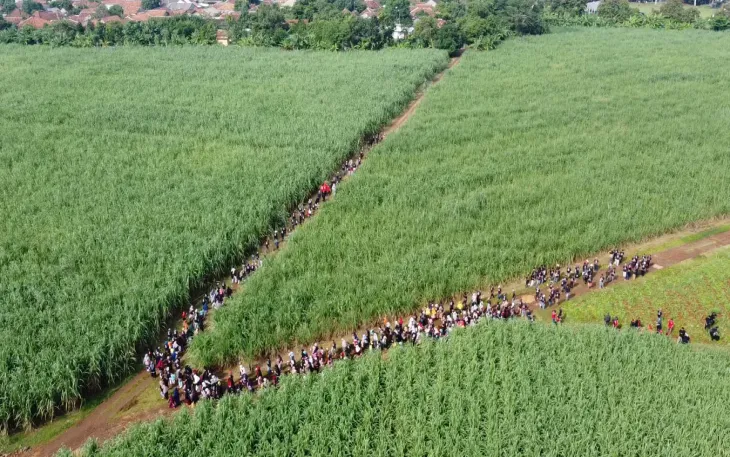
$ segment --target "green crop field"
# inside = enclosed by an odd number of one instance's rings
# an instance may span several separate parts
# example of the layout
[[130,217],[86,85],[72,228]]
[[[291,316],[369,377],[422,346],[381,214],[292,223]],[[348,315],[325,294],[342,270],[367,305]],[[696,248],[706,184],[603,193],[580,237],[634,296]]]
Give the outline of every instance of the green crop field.
[[564,327],[516,322],[487,322],[458,331],[447,340],[391,350],[384,358],[377,351],[355,362],[342,362],[318,375],[286,377],[280,387],[256,395],[228,396],[216,404],[207,401],[173,419],[135,427],[105,447],[88,446],[85,457],[224,456],[303,456],[307,455],[356,456],[570,456],[715,456],[730,445],[726,431],[730,421],[726,406],[730,398],[730,361],[725,354],[679,346],[664,338],[633,332],[618,332],[596,326]]
[[730,251],[721,251],[706,257],[702,257],[652,274],[636,281],[622,282],[615,286],[599,292],[586,295],[563,305],[569,322],[584,322],[601,323],[606,313],[619,317],[623,327],[628,327],[631,320],[640,319],[645,327],[648,323],[655,327],[658,309],[662,309],[664,317],[663,326],[666,333],[668,318],[675,320],[674,338],[681,326],[685,327],[693,342],[711,342],[705,327],[704,318],[714,311],[720,315],[717,322],[721,337],[720,344],[727,344],[730,331]]
[[122,377],[134,363],[135,345],[155,336],[162,319],[173,306],[187,301],[191,288],[216,270],[228,268],[284,217],[287,206],[304,197],[355,151],[362,136],[373,133],[408,104],[418,86],[448,62],[445,53],[404,51],[333,53],[291,52],[256,49],[187,48],[90,50],[4,47],[0,56],[0,341],[0,428],[27,424],[32,418],[50,415],[57,405],[68,405],[97,384]]
[[216,328],[194,342],[190,354],[204,364],[229,361],[243,354],[250,356],[295,342],[312,341],[386,315],[412,310],[422,303],[526,274],[534,265],[555,263],[676,228],[690,222],[730,212],[730,159],[726,145],[730,143],[730,111],[724,95],[730,92],[730,60],[723,58],[730,47],[730,35],[695,31],[677,32],[617,29],[580,29],[552,35],[512,39],[491,53],[469,52],[428,94],[406,126],[373,150],[359,174],[340,188],[336,197],[312,222],[294,235],[291,243],[247,283],[246,290],[214,318]]

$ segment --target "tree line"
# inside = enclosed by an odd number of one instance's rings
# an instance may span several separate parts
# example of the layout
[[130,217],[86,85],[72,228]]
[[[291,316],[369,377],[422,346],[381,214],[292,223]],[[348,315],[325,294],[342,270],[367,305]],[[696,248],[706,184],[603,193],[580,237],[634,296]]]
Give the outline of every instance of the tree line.
[[[229,17],[223,22],[192,16],[182,16],[151,19],[147,22],[118,22],[91,24],[85,27],[67,22],[59,22],[37,30],[29,27],[19,28],[0,19],[0,43],[16,43],[28,45],[72,46],[83,47],[133,45],[156,46],[187,44],[212,44],[216,42],[216,32],[218,28],[226,29],[232,43],[251,46],[276,46],[288,49],[342,50],[357,49],[376,50],[391,46],[408,47],[428,47],[445,49],[453,53],[467,44],[480,48],[491,48],[509,36],[523,34],[540,34],[548,31],[542,16],[541,0],[442,0],[438,5],[436,18],[423,13],[414,19],[410,14],[411,5],[408,0],[389,0],[378,17],[362,18],[358,15],[366,8],[361,0],[301,0],[292,8],[280,8],[276,5],[258,5],[255,12],[249,13],[250,1],[239,0],[235,6],[241,13],[239,20]],[[399,26],[407,31],[403,39],[393,39],[393,31]]]
[[[287,49],[344,50],[357,49],[378,50],[389,46],[444,49],[452,53],[467,45],[479,49],[491,49],[510,36],[546,33],[549,25],[620,26],[667,28],[701,28],[717,30],[730,30],[730,3],[726,3],[711,19],[701,19],[696,9],[684,7],[681,0],[670,0],[662,5],[656,14],[646,16],[633,9],[627,0],[603,0],[596,14],[586,14],[586,0],[443,0],[438,4],[436,18],[424,14],[411,18],[409,0],[389,0],[378,17],[362,18],[358,15],[366,8],[361,0],[300,0],[291,8],[280,8],[276,5],[258,5],[255,12],[249,13],[252,0],[237,0],[236,7],[241,13],[239,20],[229,17],[223,22],[192,16],[181,16],[151,19],[147,22],[117,22],[90,24],[86,27],[68,22],[59,22],[37,30],[30,27],[19,28],[0,19],[0,43],[86,47],[135,45],[158,46],[193,44],[216,44],[216,31],[221,28],[226,30],[232,43],[247,46],[273,46]],[[403,39],[393,39],[393,32],[397,26],[408,30]],[[35,11],[33,0],[23,2],[23,10]],[[14,1],[10,7],[0,2],[4,9],[14,8]],[[55,0],[60,3],[71,0]],[[148,4],[157,0],[145,0]],[[107,14],[119,14],[110,10]]]

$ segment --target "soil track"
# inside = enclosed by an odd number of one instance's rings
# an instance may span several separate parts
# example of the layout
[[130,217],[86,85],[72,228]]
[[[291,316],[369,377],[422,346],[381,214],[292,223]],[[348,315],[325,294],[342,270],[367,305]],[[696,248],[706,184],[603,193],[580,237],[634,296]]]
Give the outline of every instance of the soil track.
[[[133,423],[166,416],[175,411],[168,408],[166,402],[162,401],[155,407],[138,411],[133,409],[139,398],[157,388],[158,380],[150,377],[148,373],[143,371],[119,388],[112,396],[97,407],[85,418],[42,446],[32,449],[21,451],[10,455],[20,457],[38,457],[51,456],[63,447],[78,449],[90,438],[95,438],[102,442],[116,435]],[[440,81],[445,73],[459,62],[460,55],[451,58],[446,68],[431,79],[416,95],[403,112],[388,125],[381,130],[379,134],[357,153],[365,160],[367,154],[374,146],[404,125],[417,109],[424,97],[427,88]],[[259,250],[261,256],[271,252],[272,240],[265,240]],[[225,282],[229,282],[230,278],[225,278]]]

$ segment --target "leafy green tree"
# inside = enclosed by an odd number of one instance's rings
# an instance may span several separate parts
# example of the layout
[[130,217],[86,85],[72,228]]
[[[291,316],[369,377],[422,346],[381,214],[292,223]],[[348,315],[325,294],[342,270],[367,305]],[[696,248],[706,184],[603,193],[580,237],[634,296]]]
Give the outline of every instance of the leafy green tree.
[[73,7],[71,0],[55,0],[48,3],[52,7],[64,9],[68,11],[74,8]]
[[447,50],[450,55],[454,55],[464,44],[464,40],[461,31],[457,25],[453,23],[447,23],[437,31],[434,43],[435,48]]
[[682,0],[668,0],[659,8],[659,15],[677,22],[688,23],[695,23],[699,18],[699,11],[695,8],[691,8],[685,7]]
[[431,17],[424,17],[415,22],[414,31],[409,38],[411,45],[415,47],[433,47],[439,30],[435,19]]
[[533,0],[508,0],[505,9],[506,18],[512,30],[518,34],[529,35],[538,35],[547,32],[547,28],[542,19],[542,15],[541,4]]
[[711,18],[709,22],[711,30],[720,31],[730,30],[730,18],[722,14],[718,14]]
[[720,9],[709,21],[709,25],[711,29],[717,31],[721,31],[730,30],[730,2],[726,2]]
[[108,10],[108,14],[110,15],[114,15],[118,16],[121,18],[125,17],[124,16],[124,12],[123,8],[119,5],[112,5]]
[[141,5],[141,7],[145,10],[149,10],[157,8],[161,5],[160,0],[142,0]]
[[102,19],[108,16],[109,16],[109,11],[105,5],[101,4],[96,8],[94,15],[95,19]]
[[448,21],[452,21],[466,16],[467,10],[466,3],[456,0],[444,0],[437,5],[437,10],[438,16]]
[[383,18],[386,23],[393,25],[400,24],[404,26],[410,26],[413,22],[410,13],[411,6],[409,0],[388,0],[388,1],[383,8]]
[[604,18],[616,21],[617,22],[623,22],[629,19],[633,15],[638,11],[632,8],[627,0],[603,0],[598,8],[598,15]]
[[467,42],[473,42],[481,37],[501,35],[505,34],[507,29],[509,28],[502,17],[495,15],[491,15],[486,18],[469,14],[470,15],[463,18],[458,21],[459,26]]
[[15,10],[16,9],[16,5],[15,0],[2,0],[0,3],[0,7],[4,13],[8,14]]
[[553,12],[560,13],[566,13],[572,15],[579,15],[584,14],[587,2],[586,0],[546,0],[545,4],[546,8]]
[[39,3],[34,1],[35,0],[25,0],[24,2],[23,0],[22,11],[28,15],[32,15],[34,11],[42,11],[44,10],[43,6]]

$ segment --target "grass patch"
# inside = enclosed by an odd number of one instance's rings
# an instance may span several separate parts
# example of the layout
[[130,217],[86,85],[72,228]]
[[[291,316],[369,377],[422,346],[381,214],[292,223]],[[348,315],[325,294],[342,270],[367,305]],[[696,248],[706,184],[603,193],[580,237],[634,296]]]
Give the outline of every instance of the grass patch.
[[137,349],[154,340],[171,307],[187,302],[190,290],[208,275],[228,269],[287,216],[286,207],[302,199],[358,148],[360,139],[391,120],[410,100],[419,86],[448,62],[444,52],[396,50],[380,52],[316,53],[258,49],[193,47],[145,49],[140,48],[64,49],[6,46],[0,56],[0,182],[0,394],[0,428],[27,424],[34,418],[50,416],[58,405],[71,405],[88,390],[119,379],[134,365]]
[[26,431],[22,431],[11,434],[0,435],[0,453],[10,453],[27,448],[33,448],[44,445],[52,440],[68,429],[76,425],[86,418],[98,406],[109,398],[123,385],[134,376],[132,375],[113,386],[109,387],[85,400],[81,407],[65,414],[58,418],[39,427]]
[[[631,7],[638,9],[642,13],[646,15],[652,15],[654,11],[658,12],[663,3],[631,3]],[[718,13],[719,9],[714,9],[707,5],[700,5],[696,7],[696,8],[700,13],[700,17],[704,18],[708,18]],[[687,8],[695,8],[691,5],[685,4],[684,7]]]
[[668,319],[672,318],[675,322],[674,337],[682,325],[686,328],[694,342],[703,343],[711,343],[709,336],[704,329],[704,318],[714,311],[720,314],[717,324],[722,338],[719,344],[727,344],[730,332],[730,251],[724,249],[705,257],[701,257],[667,268],[635,281],[622,282],[605,290],[585,295],[562,305],[570,322],[582,322],[601,323],[607,313],[619,317],[623,325],[627,327],[631,320],[639,318],[644,325],[650,324],[655,328],[658,309],[662,309],[664,314],[663,325],[666,332]]
[[698,31],[677,32],[617,29],[585,29],[561,34],[511,40],[492,53],[469,52],[428,94],[408,123],[374,150],[360,172],[339,189],[336,198],[247,283],[245,291],[213,317],[216,329],[195,340],[190,354],[205,363],[217,363],[290,345],[295,341],[313,341],[386,315],[404,313],[425,302],[522,276],[536,265],[561,262],[629,242],[634,242],[730,212],[730,159],[724,145],[730,143],[730,110],[718,100],[730,89],[730,61],[721,58],[730,44],[730,35]]

